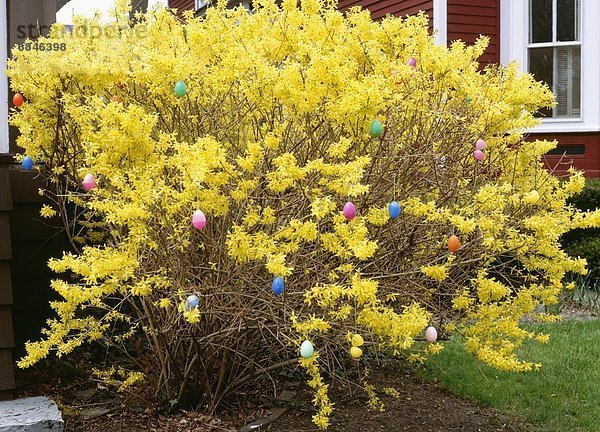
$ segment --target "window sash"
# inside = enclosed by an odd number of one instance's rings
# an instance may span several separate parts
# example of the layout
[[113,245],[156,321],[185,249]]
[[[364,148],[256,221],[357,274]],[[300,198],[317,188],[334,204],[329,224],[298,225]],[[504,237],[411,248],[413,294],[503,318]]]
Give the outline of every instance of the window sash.
[[551,110],[542,109],[542,115],[546,117],[559,118],[581,118],[581,44],[572,44],[570,45],[539,47],[533,47],[528,50],[529,71],[537,75],[537,79],[545,81],[551,88],[556,97],[557,105]]
[[[547,71],[550,75],[551,80],[549,84],[556,98],[557,104],[551,111],[546,111],[544,115],[548,118],[557,118],[566,119],[581,118],[581,108],[582,103],[581,84],[582,65],[581,60],[581,0],[573,0],[573,21],[574,41],[557,41],[558,25],[558,0],[551,0],[552,14],[552,41],[532,43],[533,37],[533,0],[529,0],[528,18],[529,24],[529,42],[527,46],[527,70],[531,73],[540,71],[531,71],[531,59],[534,50],[543,48],[552,49],[552,69]],[[580,49],[571,49],[576,46]]]
[[[551,26],[552,40],[547,42],[539,42],[535,44],[541,43],[545,44],[556,43],[566,43],[581,42],[581,0],[573,0],[574,14],[574,21],[573,25],[574,37],[573,41],[558,41],[558,0],[552,0],[551,4],[552,10],[551,16],[552,20]],[[534,28],[533,12],[533,7],[532,3],[536,0],[528,0],[528,22],[529,26],[528,31],[528,40],[529,44],[532,44]]]

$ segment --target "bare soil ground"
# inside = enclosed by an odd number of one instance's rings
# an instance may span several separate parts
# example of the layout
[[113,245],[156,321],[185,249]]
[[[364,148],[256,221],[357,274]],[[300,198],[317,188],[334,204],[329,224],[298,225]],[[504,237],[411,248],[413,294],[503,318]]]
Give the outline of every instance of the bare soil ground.
[[[216,417],[178,410],[161,412],[143,400],[144,394],[130,395],[117,394],[89,380],[89,369],[82,360],[78,363],[63,361],[48,360],[42,365],[18,373],[20,395],[48,395],[54,397],[63,413],[66,432],[110,432],[236,431],[252,421],[266,417],[276,407],[287,407],[286,413],[273,423],[256,430],[267,430],[275,432],[318,431],[311,421],[314,410],[311,402],[312,396],[304,383],[283,382],[278,385],[278,392],[285,388],[293,390],[296,394],[292,401],[283,403],[275,399],[272,383],[266,381],[238,394],[236,399],[229,402],[225,411]],[[387,431],[450,432],[458,431],[473,432],[522,432],[526,427],[517,419],[508,417],[457,397],[417,378],[407,368],[396,365],[387,367],[372,376],[370,382],[378,388],[391,387],[398,391],[398,397],[379,394],[386,407],[384,412],[367,411],[365,406],[366,398],[362,392],[350,394],[344,390],[335,390],[330,397],[335,402],[330,431],[361,432]]]
[[[524,431],[525,427],[518,419],[505,416],[492,410],[480,407],[472,402],[460,398],[439,388],[433,384],[424,382],[412,374],[408,368],[388,367],[374,375],[370,381],[378,388],[392,387],[399,393],[397,397],[380,394],[381,399],[385,404],[385,411],[368,411],[365,406],[367,398],[361,394],[350,395],[346,392],[337,391],[334,396],[336,403],[330,429],[332,431],[353,431],[367,432],[384,431],[445,432],[465,431],[474,432],[495,432],[499,431],[512,432]],[[301,409],[290,409],[282,418],[275,422],[270,430],[279,432],[316,431],[310,420],[311,413]],[[310,392],[302,391],[302,399],[311,400]]]

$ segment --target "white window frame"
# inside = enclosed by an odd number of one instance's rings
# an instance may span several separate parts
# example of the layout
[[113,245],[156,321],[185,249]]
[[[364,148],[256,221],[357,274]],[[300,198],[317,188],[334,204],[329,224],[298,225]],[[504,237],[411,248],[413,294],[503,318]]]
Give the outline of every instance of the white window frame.
[[9,153],[9,149],[10,145],[9,140],[8,115],[8,79],[6,74],[7,62],[7,46],[8,42],[7,15],[6,1],[0,1],[0,68],[1,72],[0,77],[0,101],[3,101],[0,104],[0,154]]
[[[581,118],[542,118],[542,123],[529,132],[537,133],[572,132],[591,132],[600,131],[600,74],[596,71],[600,70],[600,51],[597,44],[600,39],[600,0],[580,0],[581,81]],[[519,63],[521,72],[527,73],[529,36],[529,0],[501,0],[501,63],[506,64],[515,61]]]

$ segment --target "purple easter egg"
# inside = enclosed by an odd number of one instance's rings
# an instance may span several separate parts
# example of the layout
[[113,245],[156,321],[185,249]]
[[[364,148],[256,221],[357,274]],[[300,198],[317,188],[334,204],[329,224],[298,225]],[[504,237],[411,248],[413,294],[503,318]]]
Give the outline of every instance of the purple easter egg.
[[474,158],[478,161],[482,161],[485,157],[485,155],[483,151],[479,150],[475,150],[473,154]]
[[414,58],[410,58],[407,63],[407,65],[408,65],[414,68],[417,64],[417,60]]
[[487,146],[486,142],[482,139],[478,139],[475,144],[476,150],[484,150]]
[[88,173],[84,178],[82,184],[86,191],[89,191],[97,186],[96,180],[94,176],[90,173]]
[[206,224],[206,217],[202,210],[196,210],[193,214],[192,220],[192,224],[196,229],[200,230],[204,228]]
[[351,220],[355,218],[356,214],[356,210],[355,205],[351,202],[349,201],[344,205],[343,210],[344,217],[348,220]]

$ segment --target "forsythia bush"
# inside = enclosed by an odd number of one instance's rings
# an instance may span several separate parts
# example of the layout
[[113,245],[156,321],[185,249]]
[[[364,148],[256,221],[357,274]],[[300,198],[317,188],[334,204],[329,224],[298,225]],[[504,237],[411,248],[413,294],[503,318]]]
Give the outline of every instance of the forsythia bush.
[[[120,349],[127,349],[126,339],[143,333],[151,354],[138,364],[155,382],[157,395],[214,411],[221,399],[263,373],[300,363],[308,374],[318,410],[313,422],[326,429],[332,408],[326,390],[337,369],[368,362],[382,355],[405,355],[414,361],[441,350],[441,345],[416,343],[430,324],[444,333],[458,328],[466,339],[466,348],[481,360],[501,370],[531,370],[536,364],[516,357],[515,350],[526,339],[547,340],[547,336],[522,329],[518,324],[525,313],[544,320],[552,317],[533,313],[536,305],[555,302],[566,272],[585,273],[585,261],[565,255],[557,239],[570,229],[600,226],[600,212],[583,213],[565,204],[567,199],[583,189],[584,179],[579,172],[562,182],[544,170],[539,158],[555,144],[523,141],[525,131],[536,124],[535,111],[554,102],[550,91],[514,65],[480,68],[476,60],[486,48],[485,37],[471,47],[456,41],[450,48],[434,45],[423,16],[372,22],[368,12],[354,9],[344,14],[318,0],[283,0],[281,6],[262,0],[251,14],[242,9],[209,8],[206,17],[179,21],[169,10],[157,10],[128,23],[126,4],[120,3],[113,25],[80,19],[73,35],[54,25],[48,41],[66,44],[66,51],[14,51],[8,70],[13,88],[26,98],[11,120],[21,131],[18,143],[56,187],[46,192],[58,206],[41,210],[44,216],[53,217],[58,209],[75,248],[49,264],[61,276],[51,284],[64,300],[53,303],[57,318],[50,320],[43,340],[29,344],[20,365],[27,368],[53,351],[62,356],[84,343],[102,339]],[[191,219],[198,209],[206,216],[206,227],[195,229]],[[396,219],[388,215],[388,203],[398,201],[402,211]],[[364,384],[373,406],[378,405],[372,385]],[[299,346],[307,339],[315,349],[305,348],[299,361]]]

